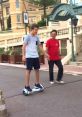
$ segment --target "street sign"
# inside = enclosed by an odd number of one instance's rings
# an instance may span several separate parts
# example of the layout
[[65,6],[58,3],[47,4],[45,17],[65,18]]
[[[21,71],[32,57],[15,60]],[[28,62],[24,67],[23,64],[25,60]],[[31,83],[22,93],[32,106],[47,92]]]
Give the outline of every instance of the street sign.
[[24,12],[23,14],[23,18],[24,24],[28,24],[28,12]]

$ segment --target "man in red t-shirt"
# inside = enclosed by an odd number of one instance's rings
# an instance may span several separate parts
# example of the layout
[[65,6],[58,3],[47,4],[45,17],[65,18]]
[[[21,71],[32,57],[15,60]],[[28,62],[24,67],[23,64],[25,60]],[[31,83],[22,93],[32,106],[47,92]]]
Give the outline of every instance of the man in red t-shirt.
[[58,83],[64,83],[63,79],[62,81],[63,71],[63,66],[61,62],[61,60],[59,48],[59,42],[56,38],[57,32],[56,30],[52,30],[50,34],[51,34],[51,37],[48,41],[47,39],[46,48],[46,52],[48,60],[49,68],[49,73],[50,83],[53,84],[54,83],[53,70],[54,64],[56,64],[58,68],[58,73],[56,81]]

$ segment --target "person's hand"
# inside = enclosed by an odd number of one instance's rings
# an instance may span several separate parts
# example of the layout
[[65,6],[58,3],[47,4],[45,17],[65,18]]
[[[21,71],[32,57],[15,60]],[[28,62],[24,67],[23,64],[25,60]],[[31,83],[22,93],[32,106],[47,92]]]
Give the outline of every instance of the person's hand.
[[26,60],[26,58],[23,54],[22,59],[22,61],[25,62]]
[[47,54],[45,55],[48,60],[50,59],[50,58],[49,54]]

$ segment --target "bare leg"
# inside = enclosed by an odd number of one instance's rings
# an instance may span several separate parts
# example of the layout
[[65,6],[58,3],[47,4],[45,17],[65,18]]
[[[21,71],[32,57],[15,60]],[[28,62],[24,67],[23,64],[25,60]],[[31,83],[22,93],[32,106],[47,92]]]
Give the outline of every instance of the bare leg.
[[35,83],[38,84],[39,82],[39,70],[35,70],[35,74],[36,78]]
[[30,77],[30,73],[31,71],[30,70],[26,70],[25,79],[25,85],[26,87],[29,86]]

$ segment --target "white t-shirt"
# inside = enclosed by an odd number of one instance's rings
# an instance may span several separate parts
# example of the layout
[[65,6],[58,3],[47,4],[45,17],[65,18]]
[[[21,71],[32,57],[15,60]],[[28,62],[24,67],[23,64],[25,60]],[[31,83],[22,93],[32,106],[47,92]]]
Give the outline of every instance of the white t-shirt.
[[37,46],[37,45],[41,44],[40,43],[38,35],[32,36],[34,35],[29,34],[25,36],[24,39],[24,43],[27,44],[26,49],[26,58],[35,58],[39,57]]

